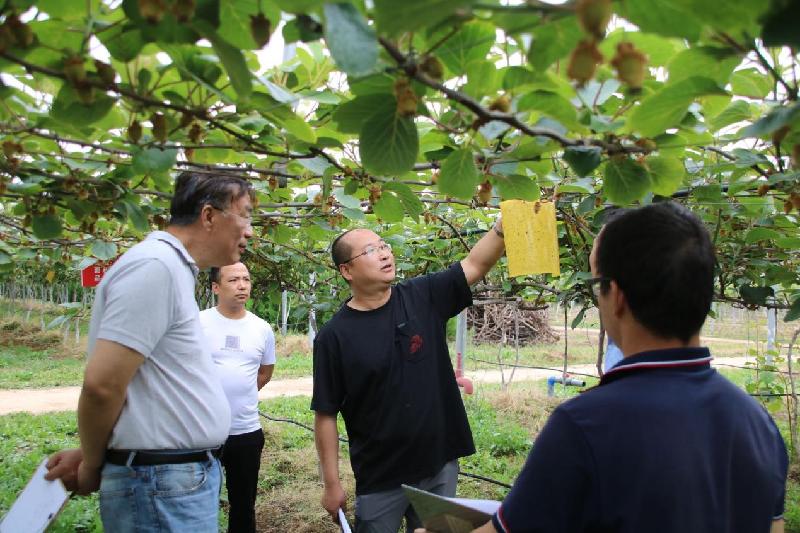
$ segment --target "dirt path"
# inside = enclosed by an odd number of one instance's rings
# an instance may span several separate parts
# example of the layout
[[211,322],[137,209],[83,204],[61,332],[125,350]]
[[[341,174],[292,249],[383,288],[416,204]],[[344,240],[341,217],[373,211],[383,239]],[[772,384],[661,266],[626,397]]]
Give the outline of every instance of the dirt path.
[[[80,386],[45,389],[22,389],[0,390],[0,416],[18,412],[25,412],[36,414],[50,412],[76,410]],[[312,377],[276,380],[269,383],[264,390],[259,392],[259,399],[294,396],[311,396],[312,388]],[[540,380],[559,373],[551,370],[517,368],[513,376],[513,382]],[[466,376],[474,383],[501,383],[501,370],[475,370],[466,372]],[[748,359],[743,357],[719,358],[714,360],[713,364],[742,366]],[[596,374],[594,364],[571,365],[568,370],[573,373]],[[510,377],[510,369],[506,369],[502,374],[506,382]]]

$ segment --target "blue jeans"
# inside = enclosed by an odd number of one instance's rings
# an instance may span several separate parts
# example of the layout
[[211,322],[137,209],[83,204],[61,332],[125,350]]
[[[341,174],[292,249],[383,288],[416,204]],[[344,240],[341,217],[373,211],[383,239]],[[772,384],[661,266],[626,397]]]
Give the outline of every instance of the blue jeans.
[[103,467],[99,498],[101,517],[105,531],[109,533],[148,532],[171,532],[216,533],[218,529],[218,512],[221,477],[219,460],[215,459],[203,462],[149,466],[121,466],[108,463]]

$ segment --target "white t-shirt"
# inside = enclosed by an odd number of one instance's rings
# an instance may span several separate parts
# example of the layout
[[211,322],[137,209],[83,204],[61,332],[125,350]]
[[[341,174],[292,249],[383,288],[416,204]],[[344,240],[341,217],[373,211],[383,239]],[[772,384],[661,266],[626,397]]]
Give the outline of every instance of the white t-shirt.
[[200,319],[216,369],[229,403],[231,412],[231,421],[230,436],[256,431],[261,427],[257,408],[258,400],[257,378],[258,370],[261,365],[275,365],[275,340],[271,326],[265,321],[247,310],[245,318],[237,319],[230,319],[224,316],[215,307],[200,312]]

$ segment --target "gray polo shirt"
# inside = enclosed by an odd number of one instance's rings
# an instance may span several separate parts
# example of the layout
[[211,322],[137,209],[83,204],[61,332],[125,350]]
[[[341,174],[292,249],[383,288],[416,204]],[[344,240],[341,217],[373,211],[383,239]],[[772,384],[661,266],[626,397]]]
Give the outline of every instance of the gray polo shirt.
[[97,289],[89,333],[89,355],[93,352],[96,339],[115,341],[142,354],[146,358],[128,386],[126,400],[109,442],[109,449],[186,449],[216,447],[225,442],[230,426],[230,410],[203,336],[195,294],[197,266],[180,241],[168,232],[156,231],[119,258],[106,274]]

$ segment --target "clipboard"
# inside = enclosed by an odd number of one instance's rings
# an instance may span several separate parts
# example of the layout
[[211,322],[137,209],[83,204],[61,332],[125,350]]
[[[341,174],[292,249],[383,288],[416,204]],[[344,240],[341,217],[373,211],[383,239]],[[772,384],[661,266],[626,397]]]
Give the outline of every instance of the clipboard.
[[402,485],[404,492],[426,529],[440,533],[467,533],[487,523],[500,506],[501,502],[490,500],[451,498],[438,495],[407,485]]
[[39,465],[26,486],[12,505],[10,509],[0,523],[0,533],[42,533],[53,522],[68,500],[70,495],[60,480],[49,481],[45,480],[47,457]]
[[345,514],[340,507],[338,510],[338,517],[339,521],[340,529],[342,533],[352,533],[350,526],[346,518]]

